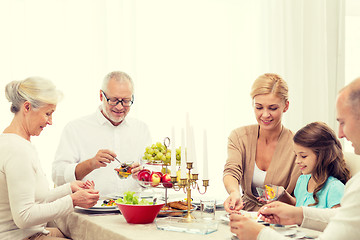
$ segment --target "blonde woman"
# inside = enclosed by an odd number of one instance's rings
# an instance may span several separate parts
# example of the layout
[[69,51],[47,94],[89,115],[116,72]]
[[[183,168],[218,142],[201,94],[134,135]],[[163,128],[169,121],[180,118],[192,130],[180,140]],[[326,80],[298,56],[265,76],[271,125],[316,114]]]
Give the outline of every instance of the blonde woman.
[[[293,149],[293,133],[282,125],[282,116],[289,109],[288,90],[287,84],[278,74],[267,73],[257,78],[253,84],[251,94],[256,119],[258,124],[238,128],[232,131],[228,139],[228,158],[225,165],[223,181],[229,196],[224,203],[225,210],[229,212],[242,210],[255,211],[259,209],[263,204],[257,200],[257,194],[256,187],[272,184],[284,187],[288,193],[292,194],[300,173],[295,163],[295,155]],[[240,192],[239,186],[240,184],[242,192]]]
[[6,85],[5,94],[11,105],[11,110],[14,114],[13,120],[0,136],[0,239],[62,239],[66,237],[56,228],[46,229],[46,223],[58,217],[67,215],[73,211],[74,206],[88,208],[94,205],[99,198],[98,191],[94,190],[91,182],[84,183],[79,181],[73,182],[50,190],[46,177],[41,168],[35,147],[31,143],[31,136],[39,136],[47,125],[52,125],[52,116],[58,102],[62,95],[50,81],[39,77],[34,77],[19,81],[12,81]]

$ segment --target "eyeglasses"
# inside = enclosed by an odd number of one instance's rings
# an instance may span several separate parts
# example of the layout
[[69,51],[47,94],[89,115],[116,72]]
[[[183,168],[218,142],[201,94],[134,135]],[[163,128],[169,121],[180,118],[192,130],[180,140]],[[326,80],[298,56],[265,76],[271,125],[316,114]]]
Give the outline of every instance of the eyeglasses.
[[134,98],[133,94],[132,96],[132,99],[128,100],[130,99],[121,99],[121,100],[117,98],[107,98],[107,97],[103,90],[101,90],[101,91],[104,96],[106,100],[109,105],[114,106],[118,105],[120,102],[123,107],[129,107],[133,104]]

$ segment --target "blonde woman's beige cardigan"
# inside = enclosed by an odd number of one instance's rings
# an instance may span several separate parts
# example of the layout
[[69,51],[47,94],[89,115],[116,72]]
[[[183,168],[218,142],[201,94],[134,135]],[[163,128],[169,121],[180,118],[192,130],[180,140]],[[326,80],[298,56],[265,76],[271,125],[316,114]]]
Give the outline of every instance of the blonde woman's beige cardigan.
[[[224,175],[222,176],[230,175],[239,181],[243,194],[244,210],[255,211],[259,209],[261,205],[256,199],[256,197],[252,194],[251,187],[253,177],[257,143],[259,132],[259,125],[252,125],[238,128],[232,131],[228,139],[228,158],[224,168]],[[293,133],[289,130],[283,127],[278,140],[275,151],[265,177],[264,184],[272,184],[282,186],[291,194],[292,194],[298,178],[301,173],[295,162],[295,156],[293,148]]]

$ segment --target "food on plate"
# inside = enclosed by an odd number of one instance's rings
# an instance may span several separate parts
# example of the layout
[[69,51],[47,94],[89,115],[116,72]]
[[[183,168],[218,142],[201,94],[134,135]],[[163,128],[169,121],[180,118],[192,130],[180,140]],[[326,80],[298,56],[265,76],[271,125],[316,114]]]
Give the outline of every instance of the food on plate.
[[258,218],[257,213],[258,212],[250,211],[243,211],[242,209],[241,214],[244,215],[246,217],[251,218],[249,219],[256,220]]
[[140,201],[138,196],[134,196],[135,192],[129,191],[125,192],[124,191],[124,195],[123,199],[120,198],[115,201],[116,203],[132,205],[151,205],[154,203],[147,200],[142,198]]
[[[174,201],[168,203],[162,207],[158,215],[159,216],[180,216],[184,215],[187,211],[187,202],[185,201]],[[192,204],[191,207],[191,211],[195,210],[195,208]]]
[[117,199],[105,199],[101,205],[102,206],[116,206],[116,202],[114,201]]
[[187,208],[187,202],[181,201],[176,201],[174,202],[169,202],[168,204],[171,208],[175,209],[186,210]]
[[[171,150],[166,147],[165,145],[160,142],[155,143],[157,144],[152,144],[151,146],[147,146],[144,153],[143,160],[147,161],[148,163],[170,165],[171,159]],[[177,165],[180,165],[181,157],[181,147],[177,149],[176,150],[176,161]]]
[[131,172],[132,168],[130,164],[122,163],[120,166],[120,167],[114,169],[117,173],[118,175],[121,179],[126,178],[130,175],[131,175]]

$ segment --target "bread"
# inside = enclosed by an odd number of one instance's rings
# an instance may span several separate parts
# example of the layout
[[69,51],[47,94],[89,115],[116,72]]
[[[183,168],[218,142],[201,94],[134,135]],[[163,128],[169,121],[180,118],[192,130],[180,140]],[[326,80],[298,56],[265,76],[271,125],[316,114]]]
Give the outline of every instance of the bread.
[[187,203],[185,202],[180,201],[177,201],[173,202],[169,202],[168,205],[169,206],[174,209],[185,210],[187,210]]
[[[159,216],[181,216],[186,213],[187,207],[187,202],[185,201],[173,201],[175,202],[170,202],[166,205],[162,207],[158,215]],[[191,209],[195,208],[193,207],[195,206],[191,206]]]

